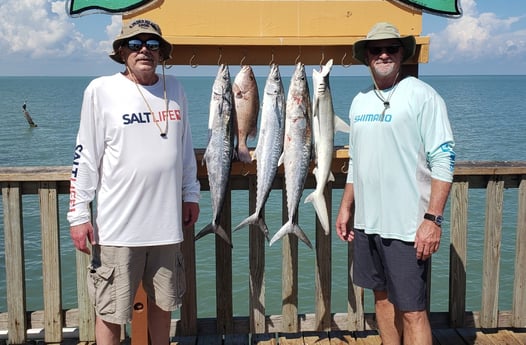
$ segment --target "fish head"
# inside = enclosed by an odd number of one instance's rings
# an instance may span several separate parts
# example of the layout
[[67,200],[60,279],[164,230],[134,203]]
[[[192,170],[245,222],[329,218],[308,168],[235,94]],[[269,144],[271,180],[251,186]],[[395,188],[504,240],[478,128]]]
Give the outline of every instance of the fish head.
[[265,88],[265,92],[272,95],[283,93],[283,84],[279,69],[279,66],[276,64],[272,64],[271,67],[266,83]]
[[213,86],[213,91],[214,95],[221,97],[224,93],[231,89],[231,80],[228,65],[222,64],[219,67]]
[[305,67],[303,63],[298,63],[293,74],[290,82],[289,91],[289,95],[295,98],[302,97],[300,98],[308,97],[309,92],[307,76],[305,71]]
[[257,94],[257,84],[256,79],[251,66],[247,65],[243,65],[241,69],[237,74],[234,80],[233,87],[237,98],[241,97],[248,93],[253,93]]

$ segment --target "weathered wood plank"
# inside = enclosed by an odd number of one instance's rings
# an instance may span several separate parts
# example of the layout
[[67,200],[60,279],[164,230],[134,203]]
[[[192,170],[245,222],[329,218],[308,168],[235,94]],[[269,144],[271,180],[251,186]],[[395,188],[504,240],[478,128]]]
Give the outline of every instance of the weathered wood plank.
[[378,332],[374,331],[357,331],[355,334],[356,344],[365,345],[381,345],[382,343],[380,335],[378,335]]
[[464,343],[461,336],[454,330],[456,329],[433,329],[432,332],[434,338],[434,342],[432,343],[439,345],[463,345]]
[[502,345],[502,343],[496,343],[493,341],[491,336],[477,329],[471,328],[461,328],[456,331],[462,336],[464,340],[467,344],[480,345]]
[[7,300],[7,310],[9,314],[8,323],[9,338],[9,343],[14,344],[21,344],[25,342],[27,325],[26,312],[25,277],[23,234],[22,205],[21,187],[19,182],[1,182],[3,199],[4,221],[5,241],[4,245],[6,270],[6,292],[9,297]]
[[223,345],[247,345],[249,342],[249,334],[227,334],[224,336],[224,340]]
[[517,225],[515,263],[515,276],[513,293],[512,314],[512,323],[513,327],[520,328],[526,327],[526,260],[526,175],[522,175],[522,180],[519,187],[518,196]]
[[494,334],[490,336],[495,343],[496,344],[517,345],[524,345],[524,343],[514,335],[514,333],[509,330],[500,330]]
[[[250,333],[256,334],[266,332],[265,315],[266,306],[265,305],[265,251],[266,239],[262,231],[257,225],[250,225],[248,230],[249,232],[249,282],[249,307]],[[255,175],[249,176],[249,214],[253,214],[256,210],[257,186],[257,180]],[[262,210],[263,214],[264,217],[264,210]]]
[[170,342],[170,345],[196,345],[197,343],[197,336],[176,336],[172,338]]
[[277,340],[275,334],[271,333],[265,333],[261,334],[252,334],[251,339],[251,345],[278,345]]
[[450,251],[449,306],[450,326],[456,328],[464,325],[464,321],[466,297],[467,252],[467,246],[468,198],[469,186],[468,182],[454,182],[451,189],[451,204]]
[[[329,331],[331,328],[331,303],[332,281],[332,240],[330,229],[328,234],[326,234],[316,215],[316,241],[315,245],[316,257],[315,261],[316,265],[315,270],[315,301],[316,331]],[[324,196],[328,210],[332,210],[332,183],[329,181],[324,190]],[[329,224],[332,224],[331,212],[328,212],[328,216]]]
[[[95,341],[95,312],[87,290],[87,268],[90,263],[90,256],[77,250],[76,253],[77,290],[78,312],[79,340],[85,342]],[[91,247],[88,243],[88,247],[91,248]]]
[[[227,242],[215,234],[216,262],[216,284],[217,334],[232,334],[234,329],[233,320],[233,307],[232,284],[232,247],[226,243]],[[229,189],[226,194],[222,211],[220,223],[231,242],[232,241],[231,230],[231,192]]]
[[[282,312],[283,316],[281,332],[295,333],[299,331],[298,314],[298,238],[294,235],[290,234],[282,237]],[[287,201],[286,191],[282,191],[282,215],[283,225],[287,222],[288,218]]]
[[498,327],[498,303],[500,256],[500,249],[502,234],[502,215],[503,195],[504,185],[503,181],[497,178],[492,178],[489,182],[487,188],[485,235],[483,262],[482,297],[480,318],[481,328],[494,328]]
[[350,331],[333,331],[329,333],[330,343],[330,345],[342,345],[355,344],[355,339],[353,335]]
[[364,289],[359,287],[354,284],[352,276],[352,272],[354,264],[353,256],[354,250],[354,242],[348,243],[348,314],[348,322],[347,329],[355,331],[361,331],[365,330],[364,304]]
[[183,229],[185,239],[181,245],[181,249],[184,260],[186,290],[183,299],[180,311],[181,319],[181,324],[180,331],[175,333],[178,335],[188,335],[197,334],[197,293],[196,250],[194,236],[195,227],[193,226]]
[[279,345],[303,345],[304,343],[302,334],[298,332],[299,333],[287,333],[283,332],[278,334],[278,341]]
[[46,343],[60,343],[62,340],[62,330],[63,326],[62,313],[61,290],[61,269],[60,252],[58,204],[57,188],[55,182],[42,182],[39,195],[40,196],[41,220],[42,245],[43,283],[43,296],[45,320],[45,339]]
[[322,332],[316,331],[314,332],[304,332],[303,335],[303,344],[306,345],[331,345],[331,343],[328,332]]
[[[223,345],[223,340],[221,335],[219,334],[215,334],[217,335],[200,335],[197,339],[197,345]],[[223,241],[222,239],[219,240]]]

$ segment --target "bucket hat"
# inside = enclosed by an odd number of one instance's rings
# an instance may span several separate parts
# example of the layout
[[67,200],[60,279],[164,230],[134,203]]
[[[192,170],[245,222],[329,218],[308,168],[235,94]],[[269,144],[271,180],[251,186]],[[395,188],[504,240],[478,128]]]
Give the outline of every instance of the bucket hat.
[[121,32],[115,39],[113,43],[113,51],[109,55],[113,60],[119,63],[124,64],[123,60],[119,53],[119,49],[123,44],[125,40],[140,34],[150,34],[156,36],[160,43],[161,58],[164,60],[171,58],[172,45],[162,37],[162,33],[158,24],[146,19],[137,19],[132,22],[124,23]]
[[411,35],[407,36],[401,36],[397,28],[392,24],[385,22],[381,22],[374,25],[365,38],[354,43],[353,48],[353,57],[358,60],[367,65],[365,57],[366,57],[365,50],[367,46],[368,42],[377,40],[394,39],[399,39],[404,49],[404,55],[402,61],[403,62],[410,58],[414,55],[416,47],[416,42],[415,37]]

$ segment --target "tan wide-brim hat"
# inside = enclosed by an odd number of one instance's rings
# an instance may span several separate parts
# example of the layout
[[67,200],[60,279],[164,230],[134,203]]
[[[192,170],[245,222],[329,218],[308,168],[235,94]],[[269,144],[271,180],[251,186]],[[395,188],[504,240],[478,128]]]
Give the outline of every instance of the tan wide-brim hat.
[[142,34],[150,34],[156,36],[160,43],[161,60],[171,59],[172,45],[162,37],[162,33],[160,27],[155,23],[146,19],[138,19],[128,23],[124,23],[120,34],[115,39],[113,43],[113,51],[109,55],[113,60],[119,63],[124,64],[122,57],[120,56],[119,49],[127,39]]
[[353,57],[367,66],[366,57],[366,50],[368,42],[377,40],[394,39],[399,39],[404,49],[404,54],[402,62],[406,61],[414,55],[416,47],[416,41],[414,36],[401,36],[397,28],[392,24],[385,22],[381,22],[374,25],[367,35],[367,37],[354,43],[353,48]]

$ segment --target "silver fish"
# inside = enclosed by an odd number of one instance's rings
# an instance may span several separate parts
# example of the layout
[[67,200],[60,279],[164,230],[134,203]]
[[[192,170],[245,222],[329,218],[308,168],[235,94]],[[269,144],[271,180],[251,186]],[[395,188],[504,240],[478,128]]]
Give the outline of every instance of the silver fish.
[[286,105],[286,114],[283,153],[280,159],[280,163],[284,164],[287,199],[288,216],[288,220],[273,237],[270,242],[270,246],[282,237],[287,234],[293,233],[308,246],[312,248],[310,241],[297,223],[297,211],[303,190],[309,168],[311,157],[311,122],[312,112],[307,79],[303,63],[298,63],[290,82]]
[[285,95],[281,77],[278,65],[273,64],[267,78],[263,94],[261,120],[257,145],[255,153],[257,162],[257,186],[256,207],[255,212],[240,223],[234,230],[234,231],[251,224],[257,224],[269,241],[269,232],[262,214],[263,208],[268,198],[277,170],[279,159],[282,153],[285,123]]
[[335,115],[333,105],[329,81],[329,75],[334,61],[331,59],[321,69],[321,71],[313,70],[313,114],[312,121],[313,139],[315,159],[315,166],[313,173],[316,179],[316,189],[309,195],[305,198],[305,203],[312,202],[314,208],[317,214],[319,220],[327,236],[330,231],[330,225],[327,206],[324,194],[324,190],[328,181],[334,181],[334,177],[332,173],[331,168],[334,146],[334,133],[336,130],[349,132],[349,126],[341,119]]
[[234,101],[236,111],[235,124],[237,136],[237,158],[241,161],[249,164],[252,160],[247,144],[247,138],[254,138],[257,133],[257,126],[259,111],[259,95],[256,80],[252,69],[249,65],[244,65],[235,77],[233,85]]
[[215,233],[232,246],[230,239],[220,224],[220,217],[228,187],[231,166],[234,147],[234,130],[233,126],[234,112],[233,95],[229,70],[227,65],[221,65],[219,69],[213,85],[213,89],[211,97],[208,129],[209,133],[209,141],[203,157],[207,167],[213,213],[213,221],[202,229],[195,237],[196,240],[210,233]]

